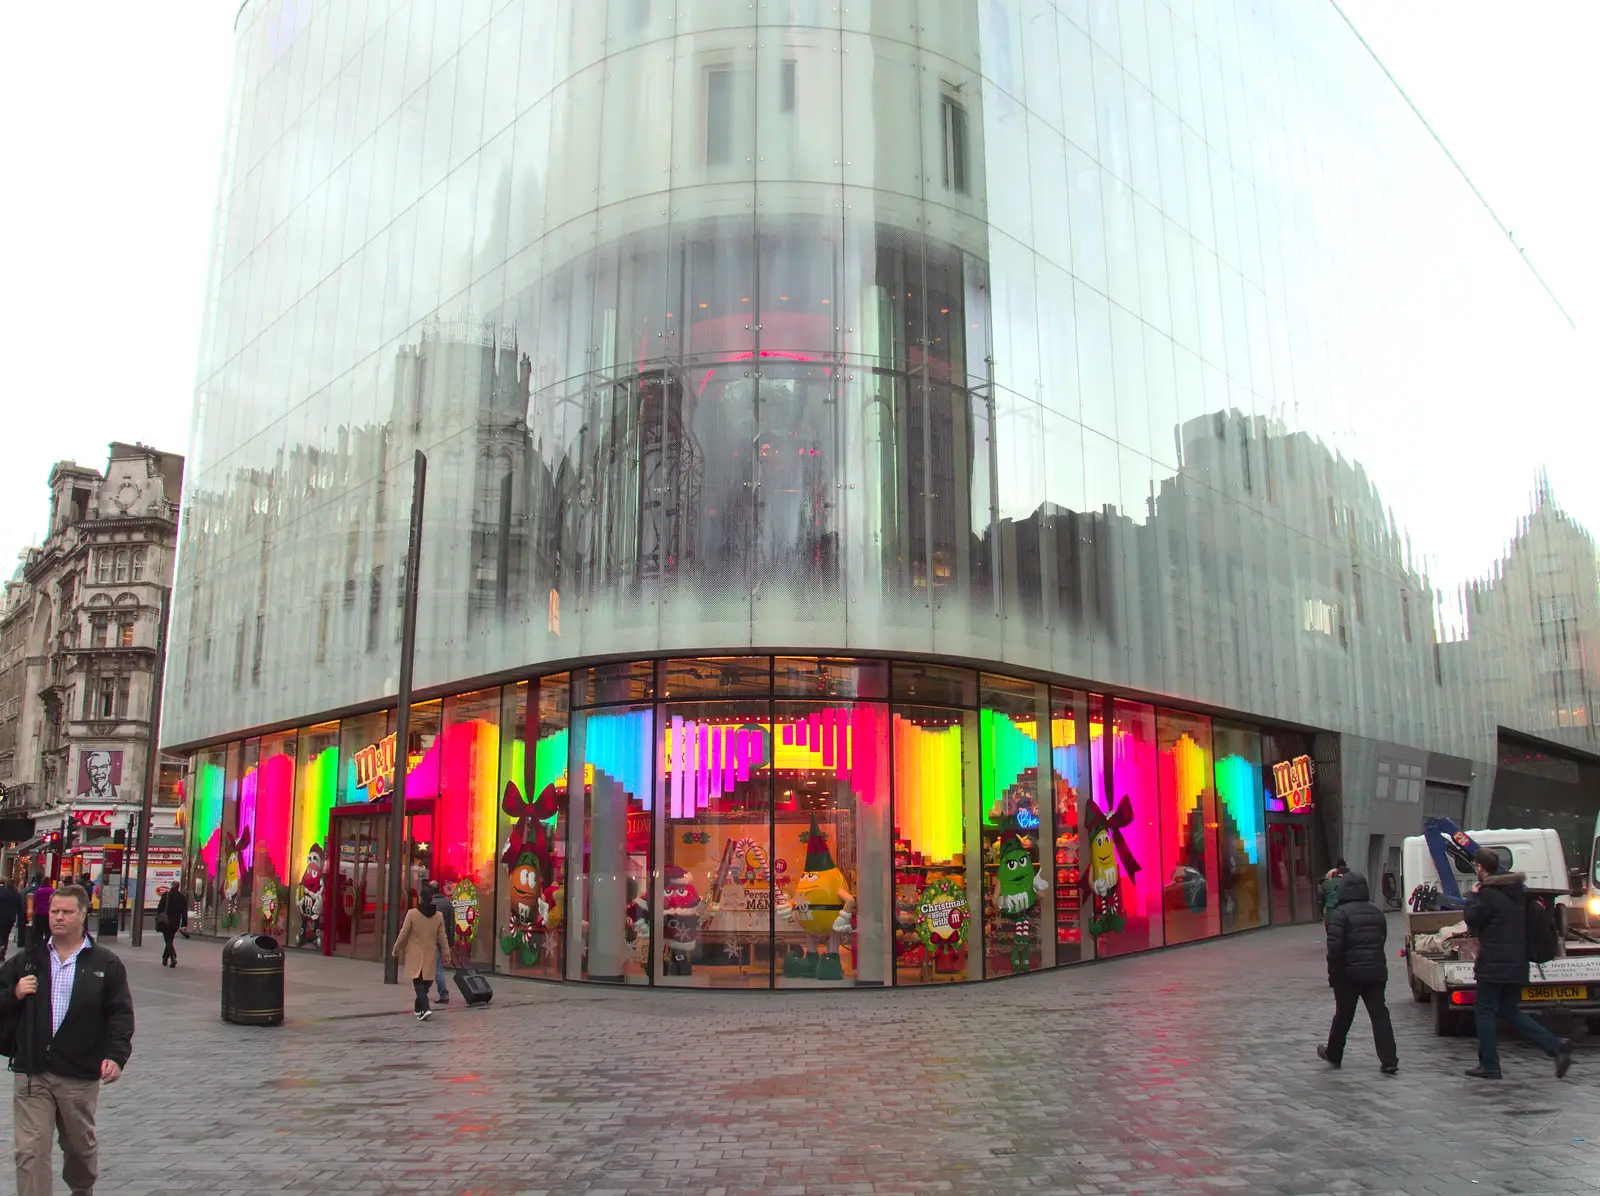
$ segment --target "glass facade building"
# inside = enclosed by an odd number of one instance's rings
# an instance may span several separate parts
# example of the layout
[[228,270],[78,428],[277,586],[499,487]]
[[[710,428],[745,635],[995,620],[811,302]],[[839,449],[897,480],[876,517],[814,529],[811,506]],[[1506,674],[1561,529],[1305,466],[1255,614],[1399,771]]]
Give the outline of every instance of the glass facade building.
[[[1537,726],[1539,711],[1483,707],[1479,655],[1448,651],[1466,633],[1465,576],[1494,554],[1541,459],[1538,432],[1501,417],[1512,395],[1549,392],[1570,349],[1561,313],[1333,6],[1257,6],[1201,0],[693,0],[250,0],[244,5],[197,396],[164,720],[165,741],[191,754],[191,881],[210,913],[360,954],[381,931],[386,777],[410,769],[406,869],[450,884],[477,920],[471,957],[537,975],[663,983],[905,983],[975,978],[1221,934],[1309,911],[1314,852],[1366,855],[1389,756],[1487,812],[1499,724]],[[429,457],[412,742],[391,741],[414,452]]]

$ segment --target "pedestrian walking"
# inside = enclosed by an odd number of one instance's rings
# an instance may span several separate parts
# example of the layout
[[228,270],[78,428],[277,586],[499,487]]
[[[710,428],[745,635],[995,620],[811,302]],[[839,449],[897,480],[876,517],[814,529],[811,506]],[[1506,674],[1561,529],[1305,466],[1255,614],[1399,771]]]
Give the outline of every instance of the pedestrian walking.
[[433,905],[444,920],[447,940],[449,944],[448,952],[440,950],[436,963],[435,977],[437,992],[436,1004],[449,1004],[449,997],[446,981],[446,959],[453,965],[455,961],[456,937],[455,919],[453,902],[445,893],[442,886],[433,886]]
[[19,921],[26,921],[23,898],[8,878],[0,881],[0,960],[3,960],[8,950],[10,937]]
[[32,896],[41,880],[36,873],[26,881],[21,890],[22,902],[21,914],[17,926],[17,945],[20,950],[28,945],[31,922]]
[[49,936],[0,966],[0,1048],[11,1056],[16,1179],[18,1196],[48,1196],[52,1191],[52,1136],[58,1133],[64,1158],[62,1178],[77,1196],[92,1195],[98,1172],[95,1120],[100,1086],[116,1082],[129,1059],[134,1028],[133,1006],[124,966],[117,956],[85,936],[89,897],[80,886],[68,885],[54,891],[48,912]]
[[187,898],[180,885],[174,884],[166,889],[159,901],[156,910],[156,928],[165,941],[161,965],[176,968],[177,958],[174,942],[175,936],[187,926],[188,908]]
[[1503,872],[1497,853],[1483,847],[1473,856],[1478,882],[1466,903],[1465,920],[1468,930],[1478,938],[1479,948],[1475,966],[1474,1005],[1480,1065],[1464,1073],[1471,1078],[1502,1079],[1497,1040],[1497,1019],[1504,1021],[1554,1060],[1556,1078],[1565,1076],[1571,1064],[1571,1043],[1558,1037],[1520,1009],[1521,990],[1529,980],[1525,875],[1517,871]]
[[1383,1074],[1392,1075],[1399,1071],[1397,1048],[1385,994],[1388,973],[1386,952],[1387,918],[1371,901],[1368,882],[1362,874],[1348,871],[1339,881],[1334,909],[1327,915],[1326,926],[1328,980],[1335,994],[1335,1012],[1326,1045],[1318,1046],[1317,1055],[1336,1069],[1341,1067],[1347,1038],[1359,1002],[1365,1004],[1372,1026],[1374,1043]]
[[1338,858],[1334,865],[1325,875],[1321,888],[1322,920],[1326,924],[1328,916],[1337,905],[1339,880],[1349,871],[1346,862],[1343,858]]
[[42,875],[37,878],[37,883],[30,898],[32,913],[32,925],[29,945],[34,946],[44,942],[50,935],[49,913],[54,890],[53,883]]
[[419,1021],[427,1021],[432,1015],[428,999],[429,990],[435,979],[440,952],[449,948],[442,915],[430,900],[425,906],[414,907],[407,912],[392,954],[401,960],[401,970],[413,983],[415,993],[414,1014]]

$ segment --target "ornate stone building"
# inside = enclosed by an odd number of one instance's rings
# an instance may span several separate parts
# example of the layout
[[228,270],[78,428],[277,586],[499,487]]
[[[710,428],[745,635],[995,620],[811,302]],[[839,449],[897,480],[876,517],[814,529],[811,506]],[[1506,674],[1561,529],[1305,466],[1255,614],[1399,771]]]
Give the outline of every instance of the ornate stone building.
[[[68,461],[51,469],[48,526],[42,545],[25,550],[0,602],[0,784],[13,835],[32,818],[34,838],[7,845],[11,858],[36,857],[39,837],[60,828],[70,810],[91,828],[89,841],[129,827],[131,814],[141,806],[148,769],[150,727],[165,596],[172,580],[183,457],[143,445],[112,442],[105,473]],[[166,796],[171,805],[155,825],[174,825],[173,811],[181,797],[175,784]]]

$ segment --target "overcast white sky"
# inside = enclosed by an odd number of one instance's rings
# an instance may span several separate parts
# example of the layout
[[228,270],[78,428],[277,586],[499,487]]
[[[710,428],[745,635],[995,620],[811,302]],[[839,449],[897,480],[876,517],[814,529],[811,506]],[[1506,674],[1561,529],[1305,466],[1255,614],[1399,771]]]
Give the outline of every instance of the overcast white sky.
[[[103,467],[110,439],[135,440],[185,452],[231,62],[235,0],[167,0],[161,4],[127,4],[117,0],[55,0],[48,4],[8,3],[0,12],[0,319],[8,343],[0,383],[0,574],[9,574],[16,552],[44,533],[47,471],[60,458]],[[1342,0],[1343,7],[1439,132],[1577,321],[1585,348],[1570,386],[1600,407],[1595,371],[1600,321],[1600,231],[1594,203],[1593,131],[1600,123],[1591,52],[1600,41],[1600,5],[1591,0],[1546,0],[1510,8],[1501,0]],[[1600,415],[1585,428],[1551,427],[1557,497],[1600,532]],[[1520,401],[1526,417],[1537,418],[1536,395]],[[1507,536],[1518,511],[1505,512]]]

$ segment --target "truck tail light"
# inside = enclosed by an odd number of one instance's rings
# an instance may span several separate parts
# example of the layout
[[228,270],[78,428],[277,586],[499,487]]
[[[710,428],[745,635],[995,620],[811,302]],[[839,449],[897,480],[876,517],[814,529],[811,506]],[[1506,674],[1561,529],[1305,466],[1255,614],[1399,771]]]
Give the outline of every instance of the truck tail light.
[[1458,1006],[1471,1006],[1475,1004],[1475,992],[1472,990],[1460,990],[1450,993],[1450,999],[1452,1004]]

